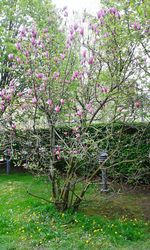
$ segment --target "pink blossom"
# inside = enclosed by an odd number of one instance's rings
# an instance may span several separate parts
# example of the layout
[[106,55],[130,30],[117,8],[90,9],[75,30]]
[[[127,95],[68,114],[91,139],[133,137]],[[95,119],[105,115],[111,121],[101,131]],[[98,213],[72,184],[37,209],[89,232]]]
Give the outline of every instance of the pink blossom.
[[92,107],[88,110],[89,112],[89,113],[93,114],[94,110]]
[[19,97],[21,97],[23,94],[24,93],[20,92],[16,95]]
[[109,33],[107,32],[102,36],[105,38],[109,37]]
[[16,57],[16,59],[17,63],[21,63],[21,59],[18,57]]
[[1,111],[4,112],[5,110],[5,106],[2,104],[0,107]]
[[28,92],[29,95],[32,94],[32,89],[30,88],[29,87]]
[[35,39],[36,38],[32,37],[31,42],[34,47],[36,44],[37,44]]
[[26,28],[23,26],[22,25],[19,29],[19,34],[20,32],[21,37],[25,37],[26,35]]
[[61,147],[57,146],[56,147],[54,150],[54,155],[61,157],[60,156],[60,148]]
[[16,44],[16,48],[19,50],[21,50],[21,45],[18,41]]
[[94,111],[92,107],[92,103],[91,102],[87,104],[86,105],[86,109],[91,113],[95,112]]
[[74,71],[73,73],[72,80],[76,79],[77,77],[78,79],[79,73],[78,71]]
[[63,105],[64,105],[65,102],[64,99],[61,99],[60,101],[62,106]]
[[5,88],[4,90],[3,88],[1,92],[0,91],[0,96],[3,98],[5,96],[6,92]]
[[141,102],[140,101],[136,101],[135,103],[135,107],[138,108],[142,107],[141,106]]
[[97,12],[97,17],[100,19],[104,17],[106,13],[105,9],[102,9]]
[[144,33],[149,33],[150,29],[148,28],[144,30]]
[[14,56],[12,53],[8,55],[9,60],[13,60]]
[[84,27],[80,28],[79,32],[82,37],[84,34],[84,28],[82,28]]
[[53,77],[54,79],[58,79],[60,75],[60,73],[58,72],[54,72]]
[[70,42],[67,42],[66,47],[66,49],[69,49],[71,46]]
[[78,109],[77,114],[80,118],[82,116],[82,112],[83,111],[79,110]]
[[110,14],[114,15],[119,18],[120,16],[119,12],[115,7],[111,7],[109,10]]
[[60,155],[60,151],[58,149],[56,152],[55,150],[55,155]]
[[104,93],[108,93],[109,91],[110,90],[106,87],[101,87],[101,92]]
[[13,87],[14,85],[14,80],[11,80],[10,82],[10,86]]
[[36,38],[37,33],[35,29],[35,27],[33,27],[31,31],[33,38]]
[[89,104],[86,104],[86,108],[88,111],[91,107],[91,103],[87,103]]
[[88,61],[88,62],[91,66],[94,62],[94,58],[95,57],[91,56]]
[[25,51],[25,56],[28,57],[29,57],[29,51]]
[[70,29],[70,34],[73,35],[74,31],[72,27]]
[[52,106],[53,103],[51,99],[48,99],[46,103],[50,106]]
[[14,129],[15,131],[16,127],[16,124],[12,124],[11,126],[13,130]]
[[55,107],[55,110],[58,114],[60,111],[60,107],[58,105]]
[[39,45],[41,45],[41,40],[39,38],[37,41],[38,46]]
[[45,47],[44,43],[43,42],[41,46],[43,50]]
[[14,86],[10,86],[8,90],[7,89],[7,93],[13,94],[15,91]]
[[37,103],[37,98],[35,97],[33,98],[32,99],[32,103],[35,104]]
[[86,53],[87,53],[85,49],[82,53],[83,58],[86,58]]
[[74,30],[76,31],[78,28],[78,24],[74,24]]
[[74,34],[71,34],[69,38],[71,42],[74,38]]
[[38,79],[42,79],[44,76],[44,74],[43,73],[40,73],[36,74],[36,76]]
[[133,25],[134,30],[140,30],[141,28],[141,27],[140,23],[134,22]]
[[6,95],[5,98],[9,103],[11,99],[11,95]]
[[65,56],[65,54],[61,53],[63,54],[60,54],[61,59],[64,60]]

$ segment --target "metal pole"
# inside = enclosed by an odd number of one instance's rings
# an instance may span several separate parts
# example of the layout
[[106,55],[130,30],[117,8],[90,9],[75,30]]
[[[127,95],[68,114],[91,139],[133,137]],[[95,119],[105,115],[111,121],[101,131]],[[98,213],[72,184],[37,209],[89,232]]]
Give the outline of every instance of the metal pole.
[[7,158],[6,161],[6,172],[8,176],[10,172],[10,159]]
[[104,192],[108,192],[107,178],[107,170],[106,169],[102,169],[102,187],[101,191]]

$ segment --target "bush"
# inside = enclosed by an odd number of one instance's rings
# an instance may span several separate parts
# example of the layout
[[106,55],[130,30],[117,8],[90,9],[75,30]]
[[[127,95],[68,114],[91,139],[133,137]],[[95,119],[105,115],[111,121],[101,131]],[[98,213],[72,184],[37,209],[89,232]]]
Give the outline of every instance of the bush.
[[[150,173],[149,168],[150,160],[149,156],[150,146],[150,128],[149,124],[137,123],[133,125],[120,123],[110,124],[105,124],[97,123],[87,129],[91,137],[100,142],[96,151],[91,151],[87,157],[91,156],[91,160],[87,165],[86,161],[79,159],[79,164],[82,166],[76,174],[85,175],[91,170],[96,167],[98,163],[96,155],[102,148],[107,148],[109,156],[111,154],[118,144],[118,150],[114,153],[110,160],[107,164],[108,168],[108,173],[109,177],[118,180],[128,181],[130,183],[150,183]],[[42,168],[42,161],[40,164],[38,161],[38,155],[40,154],[39,147],[41,150],[45,150],[45,156],[48,154],[49,129],[37,129],[35,134],[30,130],[22,131],[17,129],[15,138],[13,142],[13,155],[12,157],[15,164],[21,166],[25,163],[28,156],[32,154],[32,151],[34,151],[34,157],[31,159]],[[70,139],[72,135],[72,129],[65,126],[57,127],[57,131],[65,141]],[[55,163],[58,170],[64,172],[65,170],[65,161],[62,159]],[[2,155],[4,150],[7,146],[4,141],[8,141],[10,135],[3,135],[3,146],[1,141],[1,147],[0,154]],[[64,132],[68,132],[68,137],[64,136]],[[55,138],[57,139],[59,145],[60,143],[59,138]],[[36,152],[36,146],[38,142],[38,147]]]

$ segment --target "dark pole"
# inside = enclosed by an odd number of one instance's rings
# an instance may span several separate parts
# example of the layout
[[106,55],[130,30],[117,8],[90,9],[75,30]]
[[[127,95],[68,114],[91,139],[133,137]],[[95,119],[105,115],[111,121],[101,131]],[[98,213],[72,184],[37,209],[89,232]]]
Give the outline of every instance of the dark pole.
[[[105,166],[104,165],[101,169],[102,184],[101,192],[108,192],[107,177],[107,171]],[[100,154],[99,159],[99,163],[102,164],[107,160],[108,155],[106,150],[103,150]]]
[[10,158],[6,158],[6,172],[8,176],[10,173]]
[[104,192],[108,192],[107,178],[107,170],[106,169],[102,169],[102,187],[101,191]]
[[9,175],[10,174],[10,170],[11,156],[11,150],[10,149],[6,149],[4,153],[6,162],[6,174]]

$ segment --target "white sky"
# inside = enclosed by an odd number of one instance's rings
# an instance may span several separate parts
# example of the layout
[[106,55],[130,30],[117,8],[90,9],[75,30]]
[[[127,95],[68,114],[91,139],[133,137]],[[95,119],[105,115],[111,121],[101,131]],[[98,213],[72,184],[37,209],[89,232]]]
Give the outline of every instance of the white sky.
[[87,11],[88,12],[92,14],[95,14],[96,16],[96,14],[100,8],[100,0],[52,0],[52,1],[56,6],[58,8],[64,8],[62,7],[67,6],[70,13],[71,12],[74,10],[80,12],[82,12],[85,8]]

